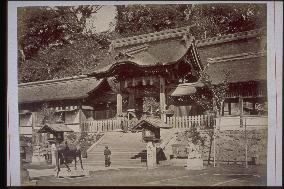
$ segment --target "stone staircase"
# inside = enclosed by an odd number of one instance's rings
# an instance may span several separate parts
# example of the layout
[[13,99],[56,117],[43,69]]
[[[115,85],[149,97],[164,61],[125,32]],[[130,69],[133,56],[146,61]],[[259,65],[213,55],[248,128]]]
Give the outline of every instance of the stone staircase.
[[117,132],[113,132],[106,132],[102,138],[95,146],[91,147],[88,151],[88,157],[82,161],[85,165],[94,166],[104,166],[104,156],[103,152],[106,146],[108,146],[112,153],[111,156],[111,162],[112,162],[111,166],[140,167],[146,166],[146,162],[141,162],[141,157],[139,157],[139,152],[141,156],[141,151],[146,150],[146,143],[142,142],[142,132],[134,133],[129,133]]

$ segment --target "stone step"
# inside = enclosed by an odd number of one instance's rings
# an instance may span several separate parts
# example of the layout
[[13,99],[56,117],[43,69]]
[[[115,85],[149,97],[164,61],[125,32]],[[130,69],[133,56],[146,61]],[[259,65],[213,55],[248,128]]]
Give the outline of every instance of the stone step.
[[143,143],[142,138],[142,134],[140,133],[128,133],[112,132],[110,133],[106,133],[101,141],[92,149],[88,152],[88,158],[84,160],[83,159],[83,164],[92,165],[104,166],[104,157],[103,153],[105,149],[105,146],[108,146],[112,153],[111,155],[111,159],[112,165],[123,166],[136,166],[140,167],[142,166],[146,166],[146,163],[141,163],[141,157],[137,157],[136,159],[131,159],[131,157],[134,157],[143,151],[146,150],[146,143]]
[[[126,147],[121,147],[121,146],[116,148],[110,147],[109,149],[112,151],[119,151],[123,150],[132,151],[136,151],[142,149],[146,149],[146,146],[137,147],[125,146],[127,144],[122,145]],[[97,150],[103,151],[106,149],[101,147],[95,146],[97,147],[95,147],[90,151]]]
[[[128,162],[133,162],[138,161],[136,162],[141,162],[141,158],[134,159],[124,158],[122,159],[111,159],[111,161],[120,162],[125,162],[123,161]],[[83,162],[92,162],[101,161],[105,161],[105,159],[103,158],[94,158],[86,160]]]
[[[111,156],[111,159],[119,160],[122,159],[126,160],[128,159],[133,160],[131,159],[141,159],[141,157],[137,157],[135,158],[135,155],[124,155],[126,156],[120,155],[114,155],[116,156]],[[97,156],[88,156],[86,159],[87,161],[93,159],[91,160],[96,159],[105,159],[105,157],[101,155],[99,157],[99,155]]]
[[[134,154],[136,155],[121,155],[117,154],[119,155],[112,155],[111,158],[114,159],[136,159],[134,158],[135,156],[137,160],[137,158],[141,158],[136,156],[138,155]],[[101,155],[96,155],[98,156],[88,156],[87,159],[92,159],[103,158],[104,160],[105,157]]]
[[[111,155],[116,154],[136,154],[141,152],[145,149],[140,149],[142,150],[130,150],[132,151],[128,150],[114,151],[112,149],[111,154]],[[100,154],[100,155],[104,154],[104,151],[101,151],[96,150],[88,152],[88,156],[90,154]]]
[[[114,161],[111,161],[111,165],[115,166],[114,165],[118,166],[116,165],[123,166],[146,166],[146,163],[136,162],[130,162],[126,161],[122,162],[123,161],[118,162]],[[83,166],[87,165],[90,166],[100,166],[105,165],[105,162],[103,161],[98,161],[94,162],[85,162],[84,161]]]
[[[137,146],[133,147],[129,146],[125,146],[127,144],[124,144],[124,146],[117,147],[116,148],[112,147],[108,148],[112,151],[119,150],[129,150],[127,151],[133,150],[146,149],[146,146]],[[106,148],[97,146],[92,149],[92,150],[96,149],[104,151],[103,150]]]
[[[132,158],[117,159],[111,158],[111,161],[118,162],[128,162],[126,161],[133,162],[137,161],[140,162],[141,160],[141,158],[131,159]],[[97,158],[97,160],[93,159],[87,159],[89,158],[85,159],[85,160],[81,162],[91,162],[100,161],[104,161],[104,158]],[[77,162],[78,164],[78,161]]]

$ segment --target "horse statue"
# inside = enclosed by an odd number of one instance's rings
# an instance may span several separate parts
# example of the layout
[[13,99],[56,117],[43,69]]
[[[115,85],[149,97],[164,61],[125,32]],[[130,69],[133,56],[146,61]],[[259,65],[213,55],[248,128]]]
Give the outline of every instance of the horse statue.
[[60,170],[60,164],[64,163],[67,168],[67,171],[70,172],[71,170],[69,166],[68,167],[68,163],[71,163],[70,160],[74,160],[75,164],[75,170],[77,170],[77,166],[76,165],[77,161],[77,157],[79,158],[81,167],[83,171],[82,158],[81,156],[82,152],[80,146],[71,145],[70,148],[68,145],[66,140],[64,145],[61,143],[57,148],[57,155],[56,159],[57,169],[57,177],[58,177]]

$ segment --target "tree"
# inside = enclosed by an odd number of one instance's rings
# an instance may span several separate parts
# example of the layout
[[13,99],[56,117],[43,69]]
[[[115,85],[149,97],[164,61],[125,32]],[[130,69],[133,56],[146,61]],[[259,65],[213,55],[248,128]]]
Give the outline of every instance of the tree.
[[86,25],[88,19],[99,10],[103,6],[93,5],[87,5],[68,7],[26,7],[18,8],[18,58],[19,82],[27,82],[65,77],[82,74],[89,70],[94,69],[101,63],[101,59],[108,54],[109,39],[136,35],[184,26],[192,26],[189,31],[197,39],[212,37],[220,35],[253,29],[266,26],[266,4],[178,4],[176,5],[118,5],[114,32],[107,32],[98,34],[88,31]]
[[158,100],[153,97],[144,97],[143,100],[143,112],[146,112],[152,116],[157,114],[157,109],[158,111],[160,109],[160,105]]
[[54,123],[56,122],[55,111],[54,109],[50,109],[49,105],[47,103],[43,103],[39,111],[39,115],[42,119],[42,123],[43,125],[47,123]]
[[92,37],[84,36],[77,37],[72,44],[66,44],[63,46],[54,46],[47,49],[43,49],[38,51],[37,55],[30,59],[25,61],[23,64],[19,65],[19,82],[26,82],[42,80],[53,79],[83,74],[89,70],[93,69],[98,66],[100,62],[104,57],[108,50],[106,42],[104,38],[99,36]]
[[127,36],[158,31],[183,26],[192,26],[190,32],[198,39],[217,36],[219,35],[250,30],[261,27],[266,27],[266,4],[227,4],[192,4],[170,5],[139,5],[117,6],[117,20],[116,31],[122,35]]
[[53,45],[61,45],[66,43],[70,43],[76,35],[81,34],[84,32],[86,21],[92,14],[97,12],[102,6],[94,5],[83,5],[75,7],[74,6],[70,7],[28,7],[18,8],[18,44],[19,48],[27,59],[31,58],[34,55],[42,48],[47,48]]
[[[204,88],[193,94],[191,97],[198,105],[202,107],[204,111],[208,111],[212,113],[213,113],[215,119],[218,114],[220,115],[221,111],[226,95],[229,90],[229,84],[230,72],[226,70],[222,70],[224,76],[222,81],[217,85],[212,83],[212,80],[209,75],[204,72],[202,74],[201,79],[200,81],[204,84]],[[205,133],[209,136],[209,145],[208,164],[210,164],[212,145],[214,138],[214,119],[213,121],[211,117],[210,119],[210,123],[204,128]]]

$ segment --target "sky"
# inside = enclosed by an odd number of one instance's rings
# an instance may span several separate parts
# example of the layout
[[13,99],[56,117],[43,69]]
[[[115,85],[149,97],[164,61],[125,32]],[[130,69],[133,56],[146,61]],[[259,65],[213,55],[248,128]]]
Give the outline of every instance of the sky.
[[105,5],[96,13],[89,19],[88,19],[86,24],[86,28],[98,33],[103,32],[109,30],[114,30],[114,29],[113,25],[111,28],[110,24],[115,22],[116,11],[116,7],[112,5]]

